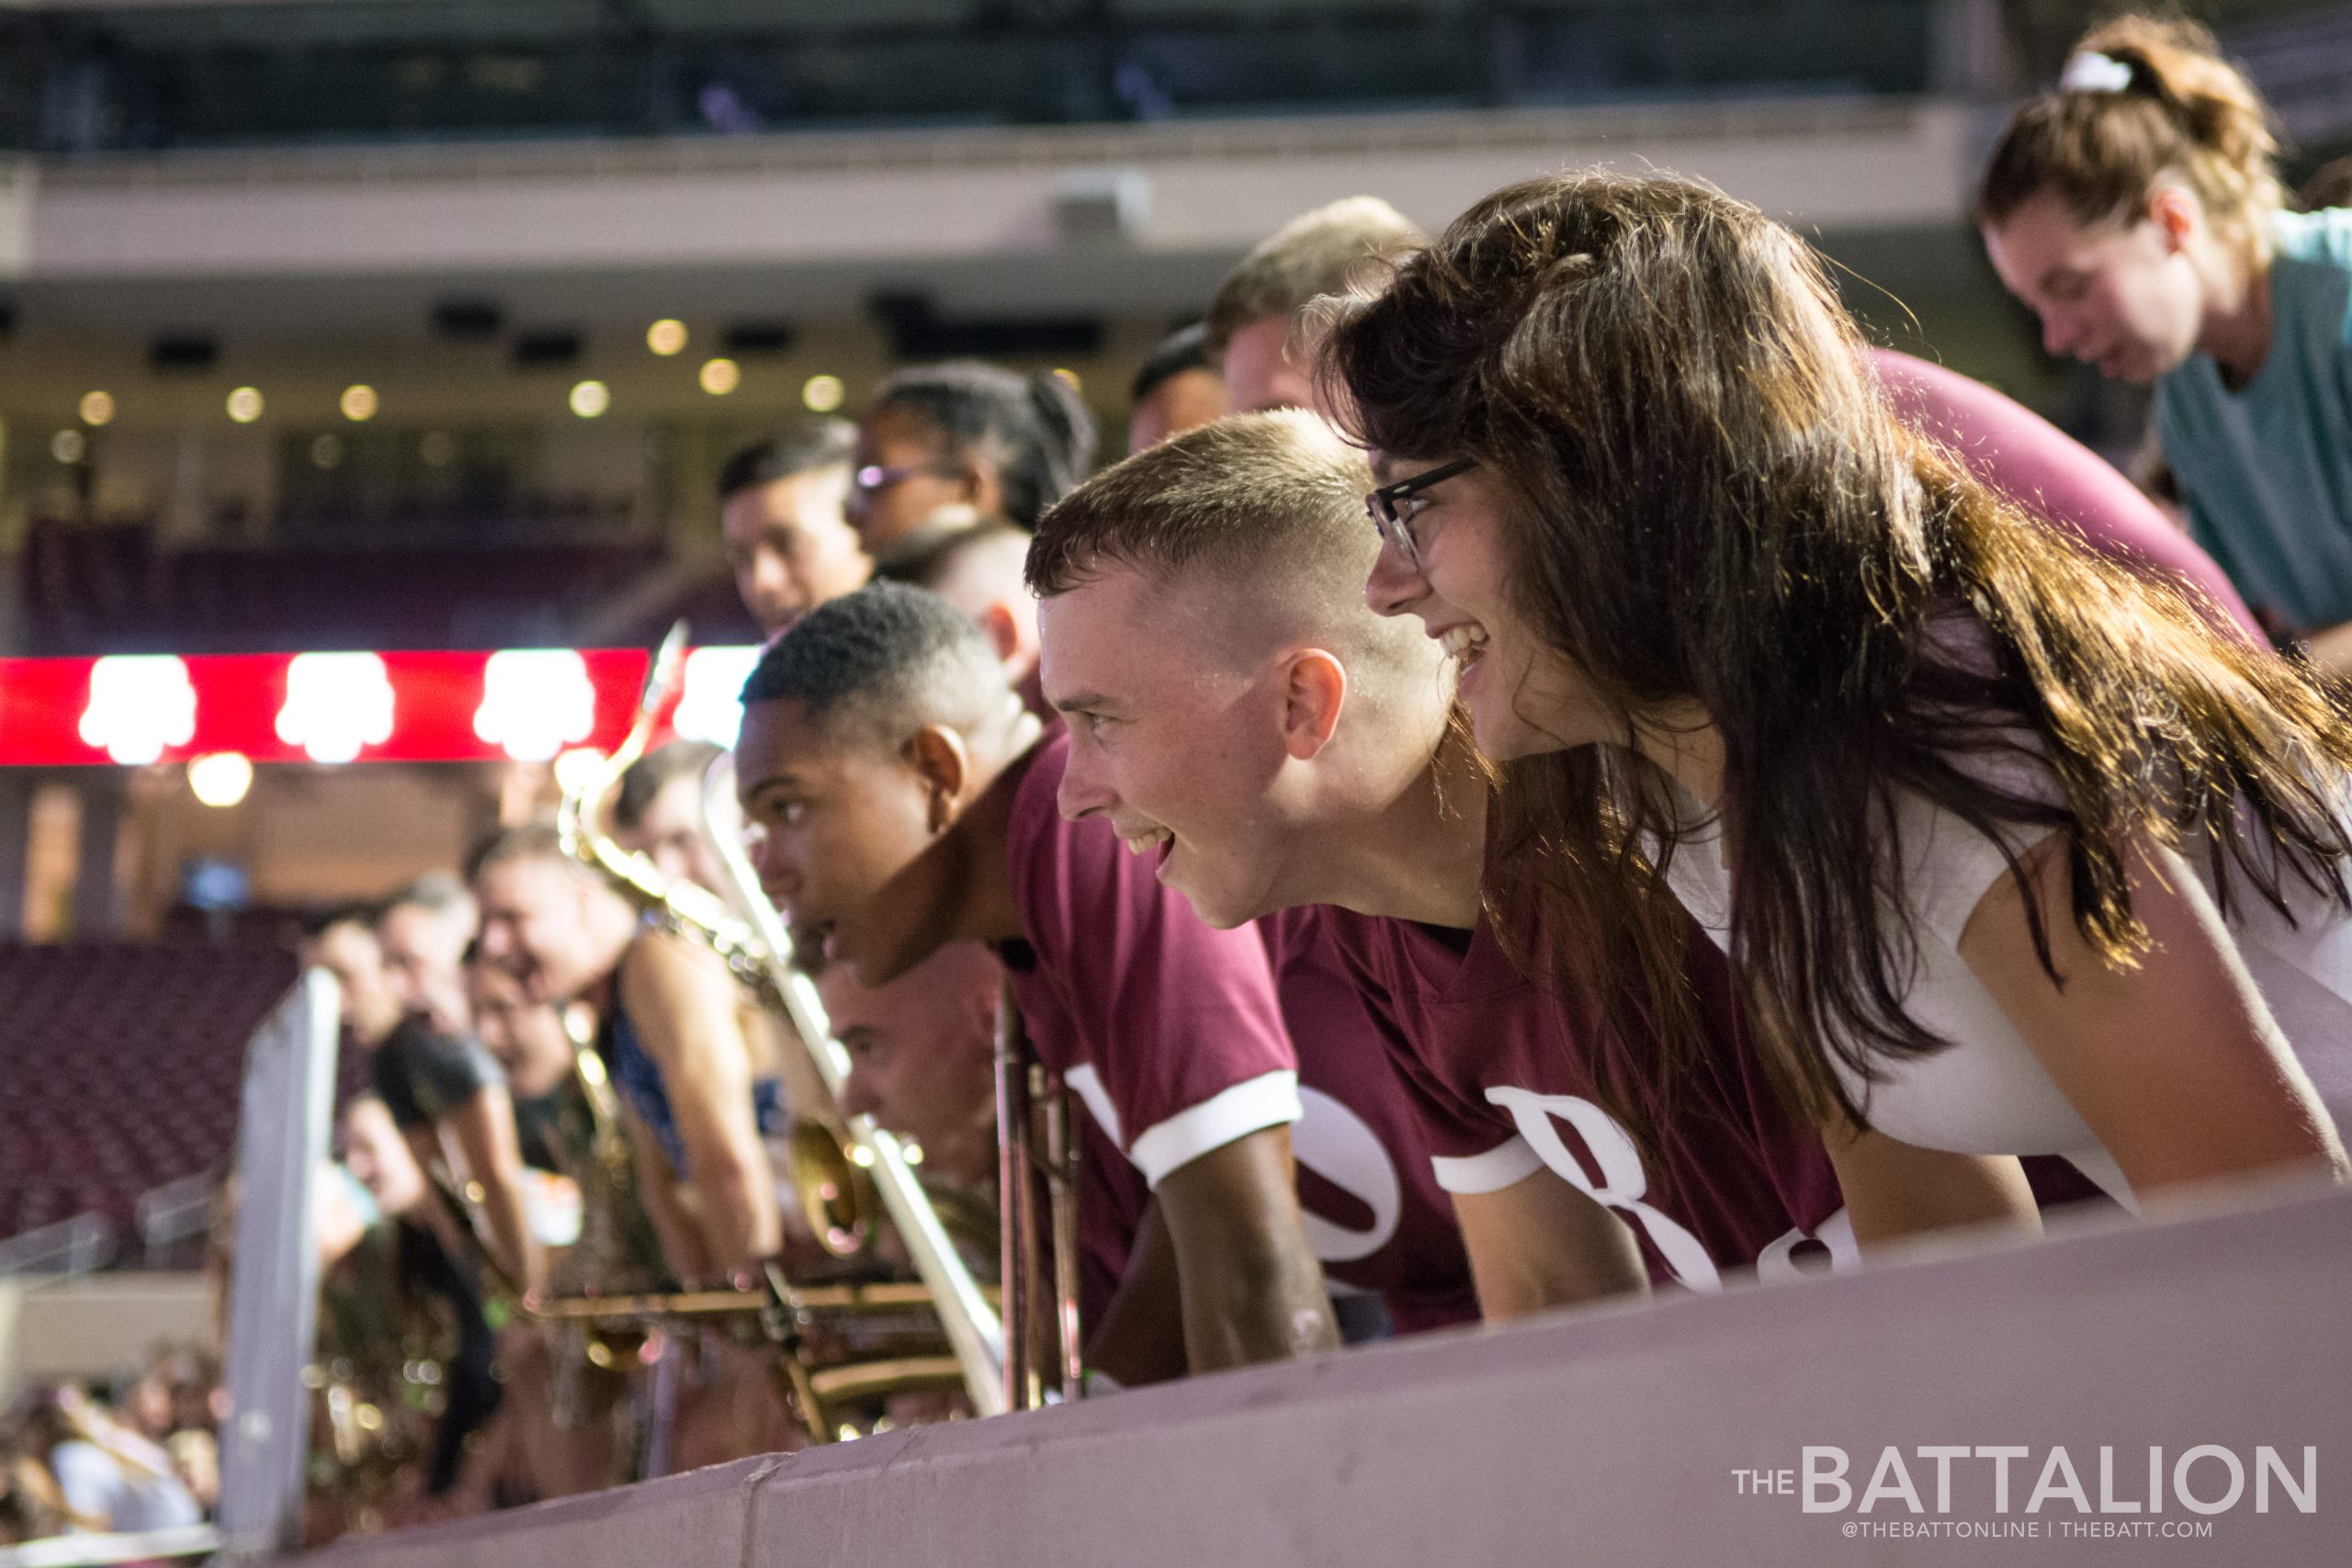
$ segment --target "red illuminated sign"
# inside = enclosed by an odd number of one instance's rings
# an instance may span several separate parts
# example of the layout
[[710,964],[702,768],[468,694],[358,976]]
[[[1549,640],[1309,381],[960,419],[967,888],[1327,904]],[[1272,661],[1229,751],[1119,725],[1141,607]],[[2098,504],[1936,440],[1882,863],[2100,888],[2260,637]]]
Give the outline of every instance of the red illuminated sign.
[[[329,653],[0,660],[0,765],[143,764],[232,751],[257,762],[543,761],[580,746],[607,751],[624,737],[634,716],[649,664],[644,649],[625,649]],[[677,733],[731,744],[738,711],[734,698],[758,653],[755,649],[715,647],[692,651],[673,722]]]

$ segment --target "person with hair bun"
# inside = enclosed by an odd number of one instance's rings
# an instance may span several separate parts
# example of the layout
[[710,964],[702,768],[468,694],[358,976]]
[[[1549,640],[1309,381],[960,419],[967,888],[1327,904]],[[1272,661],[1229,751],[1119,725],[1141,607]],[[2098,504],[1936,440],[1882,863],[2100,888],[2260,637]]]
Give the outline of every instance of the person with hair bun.
[[2108,376],[2154,387],[2156,437],[2187,501],[2192,532],[2253,604],[2308,637],[2322,666],[2352,670],[2352,209],[2291,212],[2275,167],[2278,149],[2265,104],[2199,26],[2182,21],[2124,16],[2084,36],[2054,87],[2016,112],[1996,147],[1980,188],[1975,215],[1991,258],[2007,287],[2041,317],[2047,349],[2095,365]]
[[880,556],[946,506],[968,506],[980,517],[1001,516],[1027,529],[1046,507],[1076,486],[1091,468],[1097,439],[1093,420],[1069,378],[1053,371],[1026,376],[978,361],[955,361],[899,371],[881,383],[860,424],[854,457],[849,513],[869,553]]
[[1385,541],[1366,589],[1376,611],[1417,617],[1454,658],[1458,697],[1502,783],[1489,829],[1489,908],[1546,909],[1621,1032],[1645,1023],[1630,998],[1649,995],[1663,1040],[1610,1109],[1638,1134],[1685,1095],[1703,1059],[1678,932],[1686,911],[1731,958],[1761,1063],[1823,1134],[1860,1243],[1958,1224],[2032,1224],[2016,1156],[2063,1154],[2127,1204],[2220,1179],[2292,1171],[2340,1181],[2347,1169],[2334,1108],[2352,1109],[2351,725],[2305,672],[2217,627],[2200,602],[2027,516],[1897,417],[1815,254],[1756,209],[1693,181],[1595,173],[1530,181],[1487,197],[1376,292],[1336,304],[1321,353],[1330,397],[1373,459],[1372,513]]

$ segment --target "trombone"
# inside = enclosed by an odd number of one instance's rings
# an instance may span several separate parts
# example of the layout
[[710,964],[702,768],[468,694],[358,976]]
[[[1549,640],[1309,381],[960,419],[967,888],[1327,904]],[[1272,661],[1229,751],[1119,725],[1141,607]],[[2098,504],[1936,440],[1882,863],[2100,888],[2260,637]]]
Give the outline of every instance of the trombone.
[[[1008,986],[1001,992],[996,1039],[1001,1320],[977,1296],[966,1323],[984,1323],[994,1398],[984,1404],[974,1389],[974,1409],[983,1415],[1046,1404],[1047,1346],[1056,1365],[1052,1386],[1065,1403],[1083,1395],[1076,1126],[1070,1093],[1034,1055]],[[794,1032],[808,1047],[834,1104],[843,1099],[850,1068],[846,1051],[833,1036],[812,981],[788,963],[791,937],[762,886],[738,832],[719,825],[736,822],[737,793],[732,753],[721,753],[704,774],[703,822],[725,872],[729,904],[752,930]],[[862,1114],[849,1122],[848,1166],[868,1168],[925,1281],[940,1279],[922,1261],[927,1251],[944,1252],[956,1280],[970,1283],[928,1197],[907,1169],[897,1138]],[[979,1359],[962,1359],[968,1379]],[[1045,1213],[1041,1215],[1037,1188],[1045,1188]],[[1050,1316],[1041,1311],[1041,1298],[1050,1298]],[[956,1321],[942,1312],[953,1336]]]
[[[846,1148],[823,1132],[795,1131],[796,1165],[828,1167],[802,1186],[820,1235],[837,1250],[854,1250],[860,1177],[870,1182],[897,1228],[953,1358],[910,1358],[863,1367],[811,1368],[802,1352],[803,1328],[826,1312],[904,1305],[904,1292],[873,1285],[843,1292],[798,1287],[773,1261],[765,1268],[763,1319],[784,1350],[785,1371],[804,1424],[820,1442],[839,1433],[827,1409],[833,1400],[959,1379],[978,1416],[1006,1410],[1004,1325],[960,1256],[895,1138],[865,1117],[839,1119],[847,1134]],[[792,966],[789,937],[733,833],[710,833],[726,871],[732,904],[695,885],[666,880],[640,855],[622,850],[600,830],[596,820],[605,796],[644,750],[682,675],[687,631],[683,621],[673,626],[653,658],[635,723],[626,741],[582,789],[565,791],[556,823],[563,847],[665,925],[708,946],[764,1004],[780,1013],[808,1053],[833,1106],[838,1106],[850,1070],[845,1050],[834,1040],[811,981]],[[747,1310],[739,1292],[695,1292],[728,1300],[608,1298],[548,1303],[542,1316],[639,1316],[658,1301],[663,1316]],[[731,808],[731,765],[723,755],[705,781],[706,805],[721,787]],[[809,1159],[806,1152],[822,1135],[838,1156]]]

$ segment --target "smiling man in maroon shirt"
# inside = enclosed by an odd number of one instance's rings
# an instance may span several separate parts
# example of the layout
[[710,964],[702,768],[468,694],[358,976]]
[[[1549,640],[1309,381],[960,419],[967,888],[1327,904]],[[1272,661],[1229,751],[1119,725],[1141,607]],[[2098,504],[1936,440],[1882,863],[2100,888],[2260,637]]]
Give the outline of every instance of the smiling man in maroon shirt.
[[[984,637],[949,604],[922,591],[886,582],[823,606],[769,648],[748,686],[737,773],[746,817],[764,831],[758,858],[768,892],[865,985],[883,985],[950,941],[981,941],[998,947],[1034,1045],[1150,1187],[1153,1199],[1122,1289],[1090,1346],[1091,1359],[1133,1382],[1117,1352],[1125,1322],[1180,1303],[1185,1364],[1195,1371],[1301,1353],[1336,1341],[1312,1231],[1344,1273],[1394,1263],[1398,1275],[1365,1282],[1408,1292],[1429,1232],[1451,1233],[1440,1194],[1351,1163],[1383,1118],[1409,1131],[1394,1089],[1361,1097],[1349,1086],[1303,1088],[1268,949],[1255,930],[1212,930],[1101,824],[1066,822],[1054,805],[1067,743],[1023,709]],[[1304,1101],[1319,1096],[1356,1113],[1329,1150],[1293,1145]],[[1296,1180],[1317,1198],[1344,1198],[1326,1215],[1303,1216]],[[1467,1282],[1456,1244],[1451,1279]]]
[[[1645,1277],[1705,1292],[1738,1274],[1791,1272],[1800,1246],[1851,1257],[1840,1199],[1817,1138],[1788,1120],[1741,1050],[1726,973],[1703,941],[1693,944],[1690,980],[1718,1042],[1711,1081],[1663,1121],[1657,1148],[1642,1149],[1607,1107],[1637,1078],[1643,1043],[1601,1038],[1591,1000],[1555,963],[1540,924],[1496,931],[1484,911],[1486,789],[1475,758],[1447,733],[1451,682],[1442,652],[1414,627],[1401,634],[1365,609],[1360,588],[1378,542],[1363,512],[1364,462],[1310,414],[1240,415],[1177,437],[1097,477],[1042,519],[1029,566],[1041,603],[1045,691],[1069,721],[1061,809],[1151,848],[1159,880],[1184,894],[1209,925],[1234,926],[1292,906],[1333,906],[1292,918],[1351,981],[1419,1106],[1438,1179],[1453,1192],[1487,1315],[1504,1316],[1642,1286]],[[1528,959],[1537,978],[1525,978],[1505,946]]]

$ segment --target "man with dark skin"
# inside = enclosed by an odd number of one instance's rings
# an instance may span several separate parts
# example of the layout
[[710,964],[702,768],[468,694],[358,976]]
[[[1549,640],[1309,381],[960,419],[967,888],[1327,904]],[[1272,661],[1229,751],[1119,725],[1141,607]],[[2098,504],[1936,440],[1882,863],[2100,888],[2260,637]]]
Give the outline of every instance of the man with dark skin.
[[[1254,933],[1215,933],[1119,863],[1128,859],[1099,827],[1074,846],[1051,810],[1052,778],[1037,775],[1042,728],[1006,682],[993,649],[969,621],[932,594],[882,583],[823,607],[771,647],[749,684],[736,757],[745,818],[762,832],[755,854],[767,892],[863,986],[883,987],[953,941],[993,943],[1008,960],[1034,1043],[1151,1182],[1173,1267],[1187,1368],[1193,1372],[1313,1352],[1337,1343],[1323,1277],[1304,1233],[1290,1144],[1298,1090],[1263,952]],[[1108,1322],[1095,1335],[1093,1361],[1123,1376],[1101,1348],[1117,1331]],[[1082,952],[1068,946],[1078,926],[1089,933]]]

